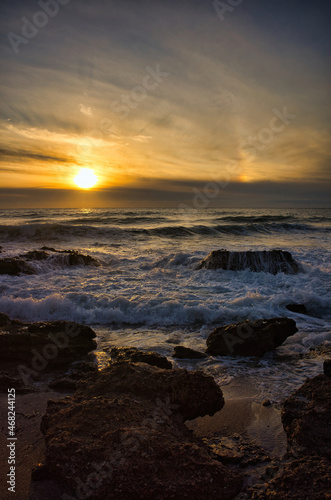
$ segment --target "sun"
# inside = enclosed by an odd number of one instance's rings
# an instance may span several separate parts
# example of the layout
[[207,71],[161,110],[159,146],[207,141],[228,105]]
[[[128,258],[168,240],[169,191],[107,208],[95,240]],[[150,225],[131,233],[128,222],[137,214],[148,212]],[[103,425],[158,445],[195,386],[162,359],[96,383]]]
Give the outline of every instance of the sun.
[[94,174],[93,170],[87,168],[83,168],[74,179],[74,183],[75,182],[77,186],[83,189],[87,189],[91,188],[97,183],[98,179],[96,175]]

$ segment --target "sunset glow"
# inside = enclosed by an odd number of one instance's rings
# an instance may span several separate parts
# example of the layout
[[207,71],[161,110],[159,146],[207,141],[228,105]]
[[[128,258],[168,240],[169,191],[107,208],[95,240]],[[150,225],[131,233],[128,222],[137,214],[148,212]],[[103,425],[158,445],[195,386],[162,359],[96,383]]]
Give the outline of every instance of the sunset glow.
[[90,188],[94,187],[98,180],[96,176],[92,170],[91,169],[83,168],[79,173],[74,179],[75,184],[79,187],[83,189],[90,189]]

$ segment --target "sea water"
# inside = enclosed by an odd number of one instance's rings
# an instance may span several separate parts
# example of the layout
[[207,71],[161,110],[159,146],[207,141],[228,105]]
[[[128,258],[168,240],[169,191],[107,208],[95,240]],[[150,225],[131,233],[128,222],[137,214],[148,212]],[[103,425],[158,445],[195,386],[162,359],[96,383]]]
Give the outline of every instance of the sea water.
[[[0,211],[0,232],[1,258],[15,256],[46,245],[61,250],[72,249],[93,256],[102,264],[98,267],[90,266],[68,267],[58,259],[31,262],[37,273],[33,275],[0,276],[0,311],[13,318],[30,321],[70,320],[90,325],[97,332],[100,363],[108,357],[102,350],[115,345],[127,345],[157,351],[170,357],[174,347],[179,344],[201,350],[205,349],[207,336],[217,326],[240,321],[247,318],[251,320],[284,316],[295,319],[299,331],[273,353],[266,354],[262,359],[227,357],[213,357],[197,361],[176,361],[177,366],[201,369],[213,375],[221,385],[244,378],[256,387],[257,400],[266,397],[280,402],[309,377],[322,372],[322,364],[331,340],[331,268],[330,259],[331,209],[207,209],[201,210],[153,209],[28,209]],[[292,275],[258,272],[197,269],[199,262],[213,250],[222,249],[239,251],[280,249],[289,251],[302,267],[302,272]],[[291,303],[304,303],[308,311],[307,315],[290,312],[285,306]],[[322,345],[323,350],[309,350]]]

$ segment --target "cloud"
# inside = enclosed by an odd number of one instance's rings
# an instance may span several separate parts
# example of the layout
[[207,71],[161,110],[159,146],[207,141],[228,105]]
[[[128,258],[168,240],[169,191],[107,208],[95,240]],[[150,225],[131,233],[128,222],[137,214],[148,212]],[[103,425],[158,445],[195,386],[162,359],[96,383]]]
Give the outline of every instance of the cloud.
[[91,110],[91,107],[87,107],[82,104],[79,105],[80,111],[81,113],[87,116],[92,116],[93,114]]

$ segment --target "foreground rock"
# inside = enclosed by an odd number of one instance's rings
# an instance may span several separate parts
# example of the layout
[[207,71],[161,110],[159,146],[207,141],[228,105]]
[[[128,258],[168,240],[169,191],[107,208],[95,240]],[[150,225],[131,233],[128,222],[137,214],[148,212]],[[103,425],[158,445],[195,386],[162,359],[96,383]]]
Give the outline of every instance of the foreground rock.
[[[242,487],[241,475],[232,471],[214,459],[208,448],[188,430],[184,423],[184,419],[191,419],[207,414],[212,414],[221,409],[224,403],[221,391],[212,378],[199,372],[188,372],[184,370],[164,370],[144,364],[116,363],[94,377],[86,387],[71,397],[57,402],[49,401],[46,414],[43,418],[41,428],[46,441],[45,464],[42,470],[42,476],[55,481],[70,489],[76,498],[105,499],[128,500],[134,498],[143,498],[147,500],[163,500],[172,498],[195,499],[207,498],[214,500],[234,498]],[[36,497],[40,484],[32,480],[30,498]]]
[[208,357],[205,353],[197,351],[194,350],[183,346],[176,346],[172,355],[172,357],[179,359],[202,359]]
[[314,455],[323,456],[331,459],[331,378],[325,375],[320,375],[309,380],[290,397],[285,401],[282,413],[282,420],[285,431],[287,435],[289,447],[294,456],[303,455]]
[[254,356],[261,356],[265,353],[274,350],[279,346],[290,336],[297,332],[296,324],[294,320],[286,318],[272,318],[272,319],[252,321],[247,320],[239,323],[216,328],[207,339],[207,348],[206,352],[211,355],[220,355],[224,356],[231,355]]
[[26,364],[34,370],[41,370],[48,366],[58,366],[72,362],[96,348],[95,333],[92,329],[86,326],[71,322],[62,321],[58,321],[42,323],[25,323],[15,320],[10,320],[8,316],[0,313],[0,360],[4,362],[7,361],[22,362]]
[[201,263],[197,269],[220,269],[238,271],[248,269],[255,272],[261,272],[261,271],[275,274],[282,272],[286,274],[295,274],[299,272],[300,268],[299,264],[295,261],[290,253],[282,250],[261,251],[231,252],[223,249],[221,250],[212,251]]
[[115,347],[111,349],[111,357],[113,361],[120,362],[143,362],[153,366],[166,369],[172,369],[172,364],[166,357],[154,352],[141,351],[135,348],[129,347]]
[[31,275],[36,273],[33,267],[24,260],[17,258],[6,258],[4,259],[0,259],[0,274],[7,274],[13,276],[17,276],[21,274],[26,274]]
[[285,466],[282,474],[265,485],[256,492],[251,491],[251,495],[247,498],[252,498],[255,500],[316,500],[326,500],[330,498],[331,480],[331,468],[329,460],[321,457],[308,457],[289,462]]

